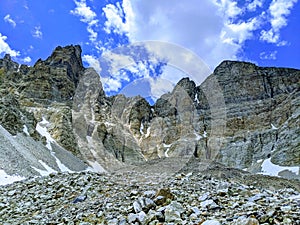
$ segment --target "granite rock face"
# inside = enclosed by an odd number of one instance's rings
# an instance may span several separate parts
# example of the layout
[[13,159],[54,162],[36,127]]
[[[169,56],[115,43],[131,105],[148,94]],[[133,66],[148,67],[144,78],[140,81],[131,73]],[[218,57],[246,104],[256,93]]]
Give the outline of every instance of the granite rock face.
[[[299,127],[299,82],[300,74],[299,70],[283,68],[262,68],[250,63],[225,61],[217,67],[212,75],[200,86],[196,86],[194,82],[186,78],[179,81],[172,92],[164,95],[151,107],[142,97],[129,98],[119,95],[108,99],[103,93],[97,97],[97,110],[93,110],[97,122],[102,123],[99,134],[105,149],[112,147],[118,150],[129,147],[140,153],[147,159],[176,156],[189,156],[193,155],[201,159],[207,159],[216,160],[229,166],[246,169],[253,172],[260,172],[262,163],[268,158],[273,163],[280,166],[300,166]],[[128,155],[121,152],[113,152],[120,161],[126,161]],[[114,143],[108,141],[111,136],[117,143],[123,143],[124,147],[118,146]],[[118,127],[118,133],[112,128]]]
[[[0,145],[0,149],[4,157],[0,168],[4,168],[8,174],[16,173],[24,177],[40,174],[33,167],[43,170],[47,169],[41,164],[39,160],[44,162],[55,171],[62,171],[58,164],[62,161],[63,165],[66,159],[69,166],[73,167],[74,171],[87,169],[87,165],[82,161],[74,156],[73,154],[80,157],[72,126],[72,100],[80,75],[84,69],[82,65],[80,46],[67,46],[66,48],[58,47],[53,51],[52,55],[45,60],[38,60],[34,66],[18,65],[7,54],[0,62],[0,120],[3,127],[3,132],[9,131],[10,134],[15,136],[17,140],[13,140],[8,134],[0,137],[4,140]],[[38,132],[39,124],[43,121],[47,121],[47,127],[42,127]],[[45,137],[49,134],[52,139]],[[48,144],[48,149],[44,146]],[[78,167],[73,165],[78,163]]]
[[300,70],[281,68],[261,68],[249,63],[241,63],[225,61],[215,69],[213,76],[216,76],[222,89],[226,106],[226,115],[227,115],[225,136],[227,140],[227,144],[220,150],[219,159],[228,165],[241,168],[253,166],[260,159],[270,158],[274,164],[285,166],[300,166],[300,151],[299,120],[300,100],[299,96],[300,86]]
[[[53,124],[49,131],[58,143],[68,150],[78,155],[79,153],[72,130],[72,100],[80,75],[84,69],[82,65],[81,54],[81,50],[80,46],[67,46],[66,48],[58,47],[53,51],[52,55],[44,61],[39,59],[33,67],[30,67],[12,62],[10,57],[6,56],[0,62],[3,80],[1,91],[2,110],[0,110],[2,117],[2,125],[13,134],[21,132],[25,124],[29,129],[30,134],[34,133],[37,122],[42,120],[43,117]],[[10,123],[14,124],[5,126]]]
[[45,140],[35,129],[40,121],[48,121],[47,131],[59,145],[100,170],[113,170],[128,164],[138,164],[147,160],[172,157],[195,157],[201,160],[215,160],[232,167],[246,169],[252,172],[260,172],[262,164],[268,159],[274,164],[282,166],[300,166],[299,105],[300,71],[296,69],[259,67],[251,63],[228,61],[222,62],[204,82],[198,86],[188,78],[181,79],[171,92],[163,95],[152,106],[141,96],[129,97],[118,95],[109,97],[105,95],[99,76],[94,69],[82,67],[81,48],[77,46],[56,47],[46,60],[38,60],[34,66],[18,65],[7,54],[0,62],[0,81],[1,91],[0,119],[1,125],[13,135],[23,132],[25,125],[30,136],[37,140]]

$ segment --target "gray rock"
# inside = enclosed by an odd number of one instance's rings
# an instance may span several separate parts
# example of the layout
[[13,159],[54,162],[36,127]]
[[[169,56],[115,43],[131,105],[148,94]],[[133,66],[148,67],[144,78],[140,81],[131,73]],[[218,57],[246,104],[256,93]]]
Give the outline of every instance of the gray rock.
[[138,213],[142,211],[148,212],[151,208],[155,207],[155,205],[154,201],[148,198],[143,197],[139,197],[141,198],[137,198],[139,199],[133,203],[133,207],[135,212]]
[[166,206],[165,210],[165,214],[164,214],[166,223],[167,222],[181,222],[181,214],[185,211],[183,207],[179,202],[173,201],[167,206]]
[[203,210],[204,209],[214,209],[220,207],[212,200],[206,200],[200,203],[200,204]]
[[215,220],[207,220],[203,222],[202,225],[221,225],[221,223],[219,221]]

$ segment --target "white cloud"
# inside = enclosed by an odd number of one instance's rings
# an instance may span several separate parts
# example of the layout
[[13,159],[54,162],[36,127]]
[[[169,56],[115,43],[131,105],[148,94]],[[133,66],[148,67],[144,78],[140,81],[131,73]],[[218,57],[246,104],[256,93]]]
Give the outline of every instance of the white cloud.
[[219,7],[219,12],[223,15],[221,16],[228,19],[232,19],[237,17],[237,16],[242,14],[244,10],[241,8],[237,6],[237,2],[232,0],[213,0],[214,4]]
[[[215,1],[205,0],[201,1],[201,7],[198,7],[200,1],[196,0],[190,0],[188,3],[177,0],[167,0],[163,1],[157,0],[148,1],[130,0],[123,0],[123,3],[114,5],[110,4],[103,8],[106,17],[105,32],[114,32],[120,34],[127,34],[131,42],[149,40],[157,40],[175,43],[187,48],[195,52],[206,62],[213,68],[224,59],[235,59],[237,54],[241,49],[245,41],[253,37],[253,32],[261,27],[261,15],[252,17],[247,21],[241,21],[234,23],[233,20],[244,14],[247,9],[239,7],[236,1],[230,0],[213,0]],[[256,0],[254,4],[260,6],[260,2]]]
[[257,17],[253,18],[248,21],[244,21],[236,24],[237,23],[232,23],[226,24],[223,30],[221,37],[221,39],[225,42],[232,43],[230,44],[236,43],[240,45],[241,45],[247,40],[251,39],[253,35],[253,31],[257,30],[260,26],[261,22],[259,18],[260,17]]
[[[120,69],[126,69],[133,73],[138,72],[142,72],[142,66],[139,62],[135,62],[132,57],[127,55],[114,53],[115,52],[105,51],[102,55],[101,60],[95,56],[87,55],[83,55],[83,60],[89,64],[89,66],[94,68],[98,72],[101,77],[101,82],[102,80],[104,90],[107,92],[115,92],[119,91],[122,86],[122,82],[126,81],[130,81],[127,73]],[[102,70],[102,62],[104,65],[105,71]]]
[[87,6],[86,0],[84,0],[78,1],[74,0],[76,7],[75,9],[70,11],[70,13],[81,18],[80,21],[87,24],[87,32],[89,33],[89,37],[90,41],[95,42],[97,38],[98,34],[97,33],[94,29],[95,26],[98,26],[97,14],[93,11],[91,9],[89,6]]
[[122,84],[120,80],[119,80],[105,77],[101,77],[101,81],[103,85],[104,90],[109,93],[110,92],[116,91],[120,90],[120,89],[122,86]]
[[7,38],[8,37],[4,36],[0,33],[0,54],[2,53],[6,53],[11,55],[13,57],[19,56],[20,55],[19,51],[14,50],[12,49],[11,48],[7,42],[6,43]]
[[287,17],[290,14],[291,10],[298,0],[273,0],[270,5],[269,8],[269,13],[271,18],[270,21],[271,28],[268,30],[262,30],[261,33],[260,40],[270,43],[275,43],[281,46],[284,45],[285,42],[280,41],[280,30],[288,24]]
[[219,34],[222,24],[222,20],[217,16],[212,14],[211,12],[216,10],[216,6],[207,0],[203,1],[203,7],[194,7],[199,4],[197,0],[192,0],[189,4],[185,4],[178,0],[174,1],[160,1],[156,0],[150,1],[124,0],[122,4],[118,5],[111,5],[104,8],[105,15],[107,19],[105,28],[107,32],[113,32],[127,34],[131,42],[149,40],[156,40],[173,42],[194,50],[198,50],[203,49],[198,54],[210,51],[208,47],[203,48],[203,43],[205,38],[209,38]]
[[293,7],[295,3],[296,4],[298,0],[273,0],[269,8],[270,13],[272,17],[271,21],[272,29],[274,29],[274,31],[278,31],[283,27],[287,25],[287,21],[286,16],[290,15],[290,11]]
[[113,52],[104,52],[102,56],[110,65],[110,67],[109,71],[111,75],[117,74],[120,69],[131,66],[136,66],[136,64],[134,60],[129,56],[122,54],[117,54]]
[[16,22],[11,18],[10,14],[8,14],[4,17],[4,21],[10,24],[14,27],[16,27]]
[[26,57],[22,60],[26,63],[29,63],[33,60],[28,56]]
[[[172,91],[175,85],[183,76],[182,72],[179,72],[176,68],[176,71],[174,68],[170,69],[170,67],[167,67],[169,68],[165,70],[161,77],[155,79],[151,78],[148,80],[150,80],[151,94],[152,95],[154,99],[158,99],[160,97],[164,94]],[[176,78],[177,76],[177,79],[174,79],[174,74]],[[170,74],[171,70],[172,72],[174,73]]]
[[[187,2],[180,0],[153,0],[149,1],[131,0],[121,0],[120,3],[106,5],[102,10],[106,19],[103,30],[107,33],[113,33],[122,35],[126,35],[131,43],[153,40],[164,42],[176,43],[180,48],[189,49],[205,62],[200,66],[195,66],[198,61],[189,60],[192,54],[182,53],[175,47],[170,49],[167,45],[167,49],[162,45],[155,45],[145,46],[149,52],[158,53],[160,59],[164,59],[165,53],[171,53],[167,55],[167,61],[173,61],[174,65],[189,66],[184,73],[177,73],[174,78],[168,70],[159,77],[162,79],[166,79],[171,82],[176,82],[183,76],[197,73],[201,68],[205,68],[204,64],[207,63],[210,68],[214,68],[224,59],[241,60],[238,56],[242,51],[246,41],[254,39],[268,40],[279,45],[286,45],[288,42],[280,40],[280,29],[287,24],[286,18],[296,0],[289,0],[287,4],[280,9],[276,8],[285,0],[273,0],[269,7],[264,5],[268,1],[260,0],[247,0],[245,4],[241,6],[237,0],[201,0],[201,8],[198,0],[190,0]],[[110,68],[109,72],[111,77],[106,76],[101,78],[107,91],[118,91],[122,86],[122,82],[127,79],[126,74],[119,73],[116,71],[123,66],[130,65],[126,68],[135,73],[139,71],[142,78],[148,78],[147,69],[141,62],[135,62],[132,57],[119,59],[120,55],[116,54],[109,60],[110,64]],[[153,91],[159,93],[163,88],[159,79],[151,82]],[[263,59],[276,59],[277,52],[264,52],[259,56]],[[209,74],[206,68],[201,75],[196,78],[196,83],[201,83]],[[273,27],[269,30],[264,27],[269,24]],[[162,87],[155,90],[154,85]]]
[[276,60],[277,56],[277,51],[274,51],[270,52],[261,52],[260,55],[260,59],[265,60]]
[[82,17],[81,18],[81,21],[85,23],[89,23],[93,21],[94,21],[95,17],[97,16],[95,12],[91,10],[91,8],[90,7],[86,5],[86,1],[84,0],[79,1],[81,2],[75,1],[76,6],[75,10],[70,10],[71,14]]
[[40,26],[36,26],[34,29],[34,31],[32,33],[33,37],[37,38],[42,39],[43,34],[41,30],[41,27]]
[[101,71],[100,63],[99,61],[96,57],[89,55],[85,55],[81,58],[83,58],[83,60],[89,64],[89,66],[94,68],[99,75]]
[[254,11],[258,8],[256,7],[262,8],[263,4],[263,1],[265,0],[253,0],[249,5],[248,3],[247,9],[250,11]]
[[280,34],[277,32],[276,32],[272,29],[271,29],[267,31],[266,30],[262,30],[260,34],[261,34],[260,39],[260,40],[265,41],[269,43],[276,43],[278,42],[280,38]]
[[119,34],[126,34],[131,35],[129,34],[135,31],[133,31],[134,27],[134,15],[131,4],[130,0],[123,0],[122,5],[118,2],[117,1],[116,5],[110,4],[107,5],[102,9],[105,16],[107,20],[106,21],[104,25],[104,30],[107,34],[113,32]]

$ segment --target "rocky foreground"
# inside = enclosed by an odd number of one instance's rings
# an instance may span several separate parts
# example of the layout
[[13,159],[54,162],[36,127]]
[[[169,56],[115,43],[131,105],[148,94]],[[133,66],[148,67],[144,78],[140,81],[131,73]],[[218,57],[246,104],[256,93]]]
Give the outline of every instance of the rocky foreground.
[[32,178],[5,186],[0,186],[0,224],[79,224],[83,225],[94,224],[201,224],[205,225],[230,224],[300,224],[300,182],[278,178],[251,174],[240,170],[228,168],[216,163],[200,162],[193,159],[186,160],[167,159],[153,161],[135,167],[127,168],[108,174],[100,174],[89,172],[52,174],[46,177]]

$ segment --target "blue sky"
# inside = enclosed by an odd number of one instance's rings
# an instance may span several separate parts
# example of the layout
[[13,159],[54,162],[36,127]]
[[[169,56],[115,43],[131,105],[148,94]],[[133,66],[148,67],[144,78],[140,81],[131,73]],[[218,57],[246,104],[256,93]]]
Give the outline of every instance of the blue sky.
[[99,72],[104,87],[107,93],[117,93],[126,85],[137,79],[146,79],[156,78],[149,81],[155,87],[161,86],[163,90],[156,94],[160,94],[173,86],[164,82],[160,86],[159,79],[167,80],[171,83],[176,83],[181,76],[186,76],[185,72],[167,66],[167,60],[154,60],[150,50],[143,50],[142,57],[138,56],[137,48],[128,50],[119,48],[137,42],[151,40],[172,43],[193,52],[212,70],[224,59],[251,61],[260,66],[271,66],[300,68],[300,38],[298,34],[300,29],[300,5],[298,0],[192,0],[185,1],[179,0],[113,0],[45,0],[41,1],[27,0],[0,0],[0,57],[9,52],[16,62],[33,65],[38,58],[46,59],[57,45],[81,44],[83,50],[82,54],[85,66],[92,66]]

